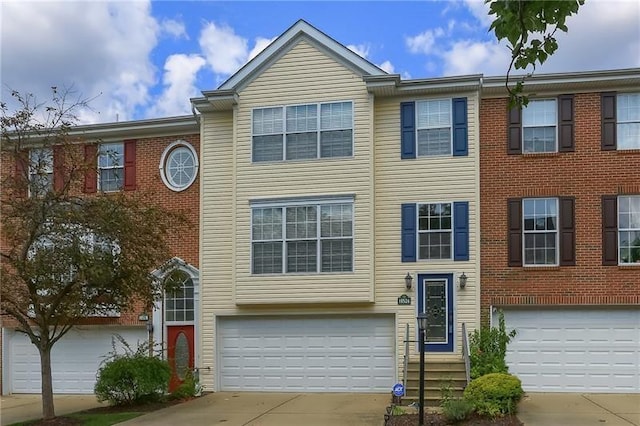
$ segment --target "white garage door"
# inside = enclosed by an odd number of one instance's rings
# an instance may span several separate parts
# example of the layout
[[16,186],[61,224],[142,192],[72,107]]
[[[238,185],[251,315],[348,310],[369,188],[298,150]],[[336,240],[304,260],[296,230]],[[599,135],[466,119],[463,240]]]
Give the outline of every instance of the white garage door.
[[511,373],[516,374],[522,381],[524,390],[551,392],[575,392],[640,393],[640,310],[587,310],[504,310],[507,330],[516,328],[518,334],[509,345],[506,359]]
[[388,392],[393,385],[395,377],[394,348],[395,344],[394,321],[392,317],[327,317],[292,317],[224,318],[219,320],[217,329],[219,385],[221,390],[268,391],[345,392]]
[[[52,376],[54,393],[89,394],[93,393],[98,368],[105,356],[112,351],[112,337],[113,333],[121,335],[132,348],[137,347],[137,343],[147,339],[146,328],[98,328],[86,327],[81,329],[73,329],[54,345],[52,352]],[[11,393],[41,393],[40,357],[36,348],[24,334],[20,333],[8,332],[9,366]]]

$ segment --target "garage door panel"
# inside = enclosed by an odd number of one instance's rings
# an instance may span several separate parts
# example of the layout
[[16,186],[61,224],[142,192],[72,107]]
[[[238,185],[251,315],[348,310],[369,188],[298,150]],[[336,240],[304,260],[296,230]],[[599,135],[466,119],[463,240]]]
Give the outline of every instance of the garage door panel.
[[530,391],[587,392],[640,392],[640,310],[542,310],[538,311],[520,310],[505,310],[506,330],[515,329],[519,332],[508,347],[506,359],[511,372],[519,376],[523,383],[523,388]]
[[[112,342],[112,334],[120,334],[132,347],[136,347],[137,343],[146,339],[146,330],[139,328],[135,329],[131,328],[88,328],[86,329],[73,329],[57,342],[52,349],[51,356],[53,389],[55,393],[92,394],[95,383],[97,370],[107,354],[113,351]],[[12,393],[41,393],[40,357],[36,348],[24,334],[18,333],[12,333],[8,343],[10,380]]]
[[220,388],[226,390],[316,391],[346,392],[351,391],[387,391],[395,379],[395,353],[394,324],[392,317],[347,318],[343,317],[280,317],[276,318],[224,318],[219,321],[217,336],[219,352],[218,356]]

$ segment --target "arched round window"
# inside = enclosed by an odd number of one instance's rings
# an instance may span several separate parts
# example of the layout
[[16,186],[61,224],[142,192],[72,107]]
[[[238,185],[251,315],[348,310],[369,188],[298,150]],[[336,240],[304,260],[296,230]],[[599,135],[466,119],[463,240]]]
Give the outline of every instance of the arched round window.
[[179,140],[169,145],[165,150],[162,155],[160,163],[160,169],[161,177],[166,186],[172,190],[177,192],[185,190],[195,181],[198,170],[198,161],[196,152],[192,145],[185,141]]

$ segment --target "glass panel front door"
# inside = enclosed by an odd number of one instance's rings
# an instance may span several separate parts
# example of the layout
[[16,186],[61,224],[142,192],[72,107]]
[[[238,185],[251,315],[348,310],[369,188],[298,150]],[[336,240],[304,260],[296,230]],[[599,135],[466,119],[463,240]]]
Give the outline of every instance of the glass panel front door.
[[426,343],[447,343],[447,310],[446,305],[447,303],[446,280],[425,280],[425,302],[428,324],[426,331]]
[[425,350],[428,352],[453,352],[454,321],[453,298],[453,274],[418,274],[418,313],[426,312],[427,318],[427,324],[425,342]]

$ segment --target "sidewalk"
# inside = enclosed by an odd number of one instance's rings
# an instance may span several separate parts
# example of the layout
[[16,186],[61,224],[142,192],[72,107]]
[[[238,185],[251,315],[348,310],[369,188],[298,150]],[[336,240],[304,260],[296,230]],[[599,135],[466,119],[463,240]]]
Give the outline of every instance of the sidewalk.
[[519,405],[518,418],[527,426],[588,426],[593,425],[604,426],[640,426],[640,394],[592,394],[570,393],[527,393]]

